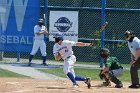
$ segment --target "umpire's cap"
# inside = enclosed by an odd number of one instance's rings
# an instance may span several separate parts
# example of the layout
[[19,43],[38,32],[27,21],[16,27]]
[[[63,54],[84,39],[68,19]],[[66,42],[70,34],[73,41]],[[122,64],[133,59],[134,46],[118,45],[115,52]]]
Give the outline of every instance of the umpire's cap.
[[58,43],[61,39],[63,42],[63,35],[61,33],[57,33],[53,38],[55,38],[55,42]]

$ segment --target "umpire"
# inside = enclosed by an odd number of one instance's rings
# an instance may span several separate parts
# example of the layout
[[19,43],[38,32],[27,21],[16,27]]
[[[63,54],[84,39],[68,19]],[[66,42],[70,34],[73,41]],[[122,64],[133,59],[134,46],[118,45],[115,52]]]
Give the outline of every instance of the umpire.
[[140,88],[139,79],[138,75],[138,71],[140,68],[140,39],[138,39],[135,35],[133,31],[129,30],[130,31],[127,30],[124,35],[125,35],[125,38],[128,42],[128,46],[131,53],[131,63],[130,61],[131,66],[130,70],[131,78],[131,82],[133,84],[128,87],[130,88]]

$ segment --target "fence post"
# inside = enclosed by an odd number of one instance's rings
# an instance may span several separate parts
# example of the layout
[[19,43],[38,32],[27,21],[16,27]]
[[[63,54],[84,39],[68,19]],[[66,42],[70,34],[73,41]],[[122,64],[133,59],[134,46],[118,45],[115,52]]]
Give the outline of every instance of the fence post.
[[[105,9],[106,11],[106,0],[102,0],[102,4],[101,17],[101,27],[105,22],[105,18],[106,14]],[[105,47],[104,46],[104,39],[105,31],[103,30],[101,34],[101,48]],[[104,63],[102,58],[100,58],[100,67],[102,68],[103,67],[103,63]]]
[[46,14],[46,26],[48,26],[49,18],[48,5],[48,0],[45,0],[44,11],[45,9],[44,13]]

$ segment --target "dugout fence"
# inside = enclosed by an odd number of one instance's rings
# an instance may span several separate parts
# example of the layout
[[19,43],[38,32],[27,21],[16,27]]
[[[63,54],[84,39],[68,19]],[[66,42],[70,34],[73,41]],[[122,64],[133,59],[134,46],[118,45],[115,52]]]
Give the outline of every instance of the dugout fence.
[[[109,48],[112,56],[116,56],[120,61],[121,63],[125,64],[129,63],[130,57],[129,50],[123,36],[125,31],[128,30],[134,30],[134,31],[139,38],[140,35],[139,28],[140,22],[140,1],[136,0],[128,0],[124,1],[112,0],[106,0],[105,9],[105,20],[109,22],[103,34],[97,34],[99,29],[100,29],[102,22],[102,9],[103,5],[102,1],[105,1],[105,0],[40,0],[40,16],[42,19],[44,12],[47,16],[47,26],[49,29],[49,15],[50,11],[79,11],[78,19],[79,17],[78,33],[79,41],[88,42],[92,42],[96,45],[92,48],[87,47],[83,47],[79,48],[80,47],[74,47],[74,52],[77,57],[78,62],[79,61],[85,62],[94,62],[99,63],[100,60],[99,51],[102,46],[103,43],[105,48]],[[28,60],[23,60],[29,58],[29,50],[28,52],[24,51],[19,52],[15,51],[5,51],[1,50],[1,52],[4,52],[3,56],[4,60],[6,58],[16,58],[13,62],[17,60],[21,62],[27,62]],[[52,52],[52,50],[54,42],[47,42],[47,59],[50,60],[54,60]],[[34,58],[41,59],[40,54],[39,52]],[[36,19],[30,21],[34,21],[34,23],[32,26],[36,24],[37,18],[34,18]],[[29,17],[27,16],[26,18],[30,18],[30,15]]]

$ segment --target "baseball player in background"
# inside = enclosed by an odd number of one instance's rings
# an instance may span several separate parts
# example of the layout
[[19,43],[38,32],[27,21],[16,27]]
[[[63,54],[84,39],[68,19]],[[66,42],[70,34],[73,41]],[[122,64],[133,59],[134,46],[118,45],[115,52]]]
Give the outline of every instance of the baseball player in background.
[[88,86],[89,89],[91,86],[90,82],[90,78],[86,78],[76,75],[75,74],[74,69],[74,65],[76,62],[76,58],[73,52],[72,47],[73,46],[89,46],[92,44],[90,43],[76,42],[67,40],[63,40],[63,38],[62,34],[58,34],[54,37],[55,39],[55,43],[53,47],[53,52],[55,60],[60,60],[62,58],[64,61],[64,65],[63,70],[64,72],[72,82],[73,83],[73,87],[78,87],[79,85],[78,86],[77,81],[84,81]]
[[110,86],[111,85],[110,81],[111,81],[116,84],[115,87],[118,88],[124,87],[123,86],[122,82],[118,79],[116,78],[122,75],[123,73],[123,68],[120,63],[119,63],[117,58],[115,57],[111,57],[110,55],[110,51],[108,49],[104,48],[103,47],[100,51],[100,56],[104,59],[105,67],[102,71],[101,69],[100,75],[99,73],[100,78],[105,80],[102,85],[105,86]]
[[46,66],[47,65],[46,62],[46,45],[44,39],[44,35],[47,35],[48,33],[47,29],[43,24],[43,19],[39,19],[38,24],[39,25],[35,25],[34,29],[34,33],[35,37],[34,35],[34,41],[32,50],[30,54],[28,66],[31,66],[31,62],[33,57],[36,53],[38,50],[39,49],[40,49],[42,56],[43,61],[43,65]]
[[131,63],[130,61],[131,66],[130,70],[131,78],[131,82],[133,84],[128,87],[130,88],[140,88],[139,79],[138,75],[138,71],[140,68],[140,39],[139,39],[135,36],[134,32],[130,30],[130,31],[127,30],[124,35],[125,35],[125,38],[128,42],[128,46],[131,53]]

